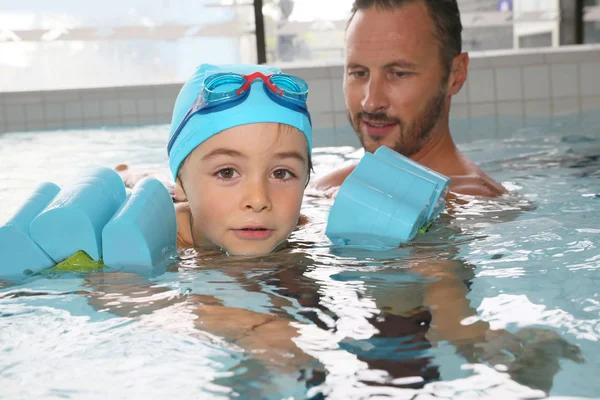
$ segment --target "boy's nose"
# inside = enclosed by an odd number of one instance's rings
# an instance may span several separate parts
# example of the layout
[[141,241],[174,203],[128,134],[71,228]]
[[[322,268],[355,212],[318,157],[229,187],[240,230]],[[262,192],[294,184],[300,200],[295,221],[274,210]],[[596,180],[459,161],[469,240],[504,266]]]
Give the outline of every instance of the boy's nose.
[[272,206],[267,185],[267,183],[262,180],[255,181],[251,181],[247,182],[245,190],[245,194],[243,202],[243,209],[251,210],[255,212],[259,212],[265,210],[270,210]]

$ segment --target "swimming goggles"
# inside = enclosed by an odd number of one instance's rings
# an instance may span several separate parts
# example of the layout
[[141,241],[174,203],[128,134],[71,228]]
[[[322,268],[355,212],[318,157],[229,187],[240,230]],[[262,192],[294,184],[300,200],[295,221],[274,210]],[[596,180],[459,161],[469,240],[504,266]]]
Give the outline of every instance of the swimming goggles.
[[263,89],[270,99],[280,105],[303,114],[310,120],[310,115],[307,108],[306,101],[308,94],[308,84],[302,79],[293,75],[279,73],[268,75],[258,72],[249,75],[228,72],[212,74],[204,80],[202,91],[175,131],[168,143],[167,150],[169,154],[178,136],[186,124],[194,115],[220,111],[234,107],[248,98],[253,81],[260,78],[263,82]]

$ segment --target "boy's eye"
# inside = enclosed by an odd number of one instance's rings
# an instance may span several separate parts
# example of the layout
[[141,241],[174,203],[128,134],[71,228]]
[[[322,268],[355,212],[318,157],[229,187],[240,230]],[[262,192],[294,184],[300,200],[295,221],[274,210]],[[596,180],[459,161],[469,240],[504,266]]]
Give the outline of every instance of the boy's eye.
[[231,179],[237,176],[237,171],[236,171],[232,168],[226,168],[219,170],[217,173],[218,177],[224,179]]
[[277,169],[279,170],[275,170],[273,173],[274,178],[282,180],[285,180],[290,179],[295,177],[295,175],[293,173],[286,169]]

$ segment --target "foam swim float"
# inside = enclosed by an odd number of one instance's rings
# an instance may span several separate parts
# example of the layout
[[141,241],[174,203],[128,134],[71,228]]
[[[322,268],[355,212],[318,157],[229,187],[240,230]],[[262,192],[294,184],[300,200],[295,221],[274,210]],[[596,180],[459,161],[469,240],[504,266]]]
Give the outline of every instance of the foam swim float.
[[63,188],[51,182],[43,182],[8,221],[0,229],[0,277],[18,277],[55,267],[61,271],[72,271],[105,266],[131,270],[152,268],[163,264],[176,254],[176,219],[174,206],[169,192],[161,182],[149,176],[140,180],[128,195],[119,174],[110,168],[97,167],[84,172]]
[[326,234],[335,246],[355,247],[379,250],[392,249],[413,239],[420,230],[425,230],[445,208],[445,198],[449,188],[450,179],[382,145],[374,154],[366,153],[341,186],[328,217]]

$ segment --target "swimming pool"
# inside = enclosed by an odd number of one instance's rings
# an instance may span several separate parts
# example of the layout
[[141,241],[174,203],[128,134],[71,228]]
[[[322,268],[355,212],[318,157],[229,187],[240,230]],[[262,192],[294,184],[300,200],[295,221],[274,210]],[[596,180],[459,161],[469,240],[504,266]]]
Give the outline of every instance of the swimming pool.
[[[499,138],[476,136],[473,131],[460,147],[487,172],[510,188],[512,194],[497,200],[459,198],[432,230],[409,245],[390,252],[345,251],[330,248],[323,231],[331,200],[307,196],[303,211],[312,221],[293,234],[289,250],[257,259],[238,259],[211,252],[188,251],[168,269],[143,276],[57,275],[39,277],[0,288],[0,390],[2,399],[199,398],[309,398],[352,399],[541,398],[547,390],[552,397],[600,398],[600,346],[600,250],[600,119],[593,115],[567,122],[511,130]],[[0,134],[0,223],[4,222],[41,180],[52,180],[60,185],[84,166],[95,164],[112,166],[125,161],[139,170],[167,170],[165,145],[166,125],[137,128]],[[348,147],[315,149],[314,159],[316,174],[361,156],[361,151]],[[261,312],[277,316],[272,329],[262,330]],[[256,327],[257,335],[243,330],[244,326]]]

